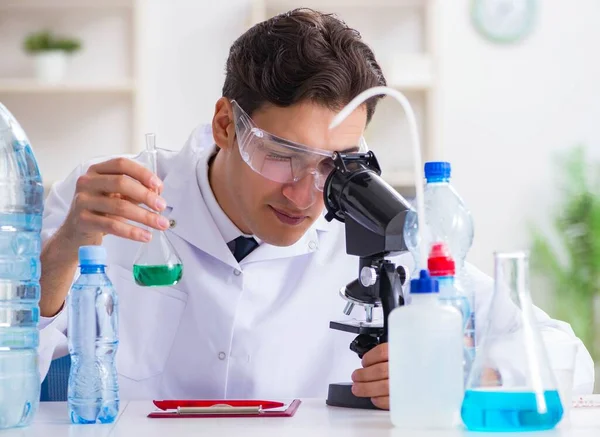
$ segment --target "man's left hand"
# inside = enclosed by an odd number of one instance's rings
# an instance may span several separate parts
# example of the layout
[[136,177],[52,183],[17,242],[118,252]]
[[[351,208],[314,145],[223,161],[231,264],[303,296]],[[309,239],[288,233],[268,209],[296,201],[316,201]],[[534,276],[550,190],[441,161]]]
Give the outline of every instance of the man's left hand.
[[363,368],[355,370],[352,375],[353,384],[352,389],[353,394],[358,397],[369,397],[375,406],[382,409],[389,409],[388,352],[388,343],[383,343],[378,345],[363,356],[362,361]]

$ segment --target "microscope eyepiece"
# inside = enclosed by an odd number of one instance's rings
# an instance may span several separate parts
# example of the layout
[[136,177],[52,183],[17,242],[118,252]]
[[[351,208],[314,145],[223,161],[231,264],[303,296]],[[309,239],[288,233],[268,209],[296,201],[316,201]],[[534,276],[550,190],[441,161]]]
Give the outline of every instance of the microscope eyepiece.
[[381,170],[374,153],[370,151],[365,153],[336,153],[334,157],[335,168],[326,180],[323,191],[325,205],[327,210],[326,218],[329,222],[334,218],[346,224],[346,248],[348,254],[364,257],[397,253],[406,251],[407,247],[404,238],[404,226],[407,214],[411,209],[410,204],[392,187],[381,178]]

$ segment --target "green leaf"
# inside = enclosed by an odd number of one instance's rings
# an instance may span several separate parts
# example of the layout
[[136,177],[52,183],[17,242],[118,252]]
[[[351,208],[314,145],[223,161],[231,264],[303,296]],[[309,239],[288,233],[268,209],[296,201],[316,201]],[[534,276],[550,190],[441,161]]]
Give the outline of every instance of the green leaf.
[[31,33],[27,35],[23,43],[23,47],[26,52],[30,54],[35,54],[50,51],[60,50],[69,53],[73,53],[81,48],[81,43],[78,39],[72,38],[60,38],[51,33],[49,30],[42,30],[42,31]]
[[[594,322],[593,303],[600,285],[600,175],[600,164],[590,163],[583,146],[576,146],[565,154],[559,155],[556,160],[557,194],[552,217],[553,228],[550,235],[544,235],[534,226],[530,231],[531,237],[531,264],[533,273],[545,278],[556,303],[552,316],[570,323],[574,331],[583,341],[595,360],[600,359],[600,351],[596,351],[594,345]],[[558,241],[555,248],[549,241]]]

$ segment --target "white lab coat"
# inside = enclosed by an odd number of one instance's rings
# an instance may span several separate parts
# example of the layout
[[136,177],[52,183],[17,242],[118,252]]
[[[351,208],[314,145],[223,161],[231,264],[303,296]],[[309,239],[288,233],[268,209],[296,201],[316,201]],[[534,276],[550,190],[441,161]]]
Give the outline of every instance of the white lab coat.
[[[194,131],[180,152],[159,151],[158,172],[164,183],[163,195],[169,206],[164,214],[177,222],[167,235],[184,262],[183,281],[172,287],[146,288],[135,285],[132,274],[132,264],[140,243],[108,236],[103,243],[108,253],[108,274],[119,296],[119,344],[116,360],[122,399],[201,398],[259,398],[326,397],[328,383],[350,381],[352,371],[360,366],[360,359],[348,348],[355,335],[329,329],[330,320],[343,320],[344,301],[337,295],[340,287],[355,279],[358,273],[358,258],[345,254],[345,236],[343,224],[319,219],[297,243],[286,248],[262,244],[238,265],[206,207],[198,186],[196,171],[197,165],[204,165],[214,144],[210,127],[200,127]],[[47,238],[59,228],[68,211],[77,179],[88,167],[81,166],[63,181],[55,185],[46,202],[43,225],[43,239]],[[43,377],[47,372],[51,359],[66,354],[66,310],[56,317],[40,321],[40,370]],[[487,320],[493,280],[470,267],[477,295],[477,326]],[[583,345],[580,349],[575,377],[575,393],[588,393],[592,391],[594,377],[592,360]],[[537,316],[542,333],[549,346],[555,339],[575,337],[569,326],[538,311]],[[411,257],[406,253],[395,260],[411,268]],[[360,308],[355,308],[352,317],[365,317]]]

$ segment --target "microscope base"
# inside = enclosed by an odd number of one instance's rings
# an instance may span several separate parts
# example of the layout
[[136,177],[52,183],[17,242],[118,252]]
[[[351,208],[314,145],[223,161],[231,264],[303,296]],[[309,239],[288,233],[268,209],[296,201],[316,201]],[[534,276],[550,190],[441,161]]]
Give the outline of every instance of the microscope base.
[[365,409],[378,409],[371,401],[370,398],[363,398],[357,397],[351,392],[352,383],[336,383],[329,385],[328,396],[326,402],[327,405],[332,406],[348,408]]

